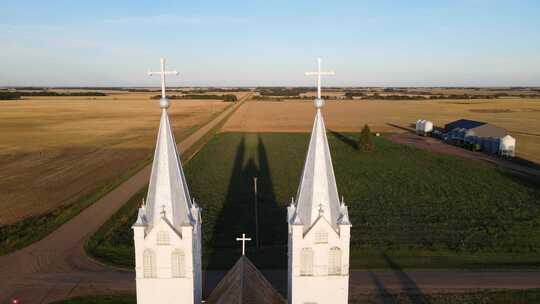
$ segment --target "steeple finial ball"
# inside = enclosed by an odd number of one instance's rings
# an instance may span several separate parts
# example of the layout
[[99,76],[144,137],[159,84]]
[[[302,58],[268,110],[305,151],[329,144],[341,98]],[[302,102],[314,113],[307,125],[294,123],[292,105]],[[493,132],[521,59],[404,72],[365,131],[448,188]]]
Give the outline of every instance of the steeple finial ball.
[[161,98],[159,104],[160,104],[160,108],[162,109],[166,109],[168,108],[170,104],[168,99],[166,98]]
[[323,108],[325,104],[325,100],[321,98],[317,98],[314,100],[314,104],[317,109],[319,109]]

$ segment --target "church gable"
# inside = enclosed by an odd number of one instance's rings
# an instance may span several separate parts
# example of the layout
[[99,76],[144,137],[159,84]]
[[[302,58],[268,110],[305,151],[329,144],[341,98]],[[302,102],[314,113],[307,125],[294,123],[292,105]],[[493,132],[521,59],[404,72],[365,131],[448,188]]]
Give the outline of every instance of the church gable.
[[191,238],[182,238],[181,234],[170,224],[166,218],[162,217],[155,225],[148,234],[144,240],[143,247],[143,267],[144,277],[149,278],[188,278],[192,277],[189,271],[192,268],[190,263],[192,255],[192,245]]
[[339,234],[330,224],[323,216],[320,216],[314,223],[306,232],[304,235],[304,240],[310,242],[314,244],[326,244],[331,242],[339,241],[340,237]]
[[153,243],[160,246],[169,245],[179,244],[183,243],[182,236],[181,232],[175,229],[166,218],[160,218],[147,234],[145,239],[146,243]]
[[295,251],[297,252],[299,259],[300,276],[320,276],[339,275],[342,273],[341,266],[342,254],[345,247],[349,245],[341,239],[340,236],[322,215],[306,233],[301,240],[296,240]]

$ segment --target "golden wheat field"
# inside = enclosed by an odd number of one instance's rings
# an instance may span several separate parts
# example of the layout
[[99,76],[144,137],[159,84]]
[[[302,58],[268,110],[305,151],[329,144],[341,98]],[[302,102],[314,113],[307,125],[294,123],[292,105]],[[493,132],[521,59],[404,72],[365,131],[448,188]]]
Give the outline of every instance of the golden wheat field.
[[[0,207],[0,226],[11,223],[26,216],[43,213],[53,208],[70,203],[106,184],[147,159],[152,154],[159,121],[160,109],[156,101],[148,99],[157,93],[130,93],[114,91],[105,92],[110,95],[103,97],[28,97],[19,101],[0,101],[0,108]],[[178,142],[196,128],[227,107],[230,103],[213,100],[174,100],[169,110],[171,122]]]
[[[511,135],[517,138],[517,152],[518,156],[540,163],[540,99],[512,98],[467,101],[459,100],[429,101],[393,101],[373,100],[351,101],[328,101],[324,111],[327,129],[338,131],[359,131],[364,124],[368,124],[374,132],[402,132],[401,127],[410,127],[417,119],[427,119],[432,121],[438,126],[444,126],[445,123],[462,118],[478,120],[494,124],[508,129]],[[223,131],[256,132],[308,132],[312,126],[314,107],[311,101],[292,100],[280,102],[264,101],[254,101],[244,104],[231,118],[224,126]]]

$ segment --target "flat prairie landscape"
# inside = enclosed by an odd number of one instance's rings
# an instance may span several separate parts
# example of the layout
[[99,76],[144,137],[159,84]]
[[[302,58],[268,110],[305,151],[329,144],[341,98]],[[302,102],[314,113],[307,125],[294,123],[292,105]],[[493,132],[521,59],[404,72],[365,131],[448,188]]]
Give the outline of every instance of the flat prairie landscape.
[[[374,149],[369,152],[361,151],[356,144],[360,133],[328,132],[328,138],[339,192],[349,207],[349,215],[352,223],[350,264],[353,269],[380,268],[391,267],[394,262],[405,268],[470,268],[539,267],[540,228],[537,224],[540,219],[540,190],[536,184],[483,162],[440,154],[392,142],[385,136],[373,137]],[[215,135],[184,167],[191,194],[203,209],[203,265],[208,269],[229,269],[238,258],[239,248],[234,239],[243,233],[255,236],[253,177],[257,177],[260,249],[256,249],[254,242],[248,244],[247,255],[260,269],[287,268],[287,240],[286,207],[296,194],[309,140],[309,133],[226,133]],[[132,225],[146,191],[142,190],[134,196],[90,238],[87,248],[90,254],[106,263],[131,268],[134,262]]]
[[[417,119],[427,119],[432,121],[438,126],[443,126],[448,122],[462,118],[478,120],[494,124],[507,129],[517,140],[517,155],[540,164],[540,98],[501,98],[499,99],[478,99],[470,101],[466,100],[413,101],[383,100],[327,101],[327,106],[323,109],[327,128],[334,131],[357,132],[367,123],[374,132],[403,132],[402,128],[409,128]],[[312,101],[291,100],[289,101],[255,101],[246,103],[238,110],[224,126],[223,131],[244,132],[309,132],[312,126],[314,110]]]
[[[157,92],[133,93],[114,91],[104,91],[108,96],[100,97],[26,97],[22,100],[14,101],[0,101],[0,191],[1,201],[0,226],[10,224],[29,216],[43,213],[61,206],[65,206],[89,194],[150,159],[154,148],[159,119],[160,111],[157,101],[149,99]],[[171,122],[177,141],[183,139],[195,129],[231,104],[217,100],[174,100],[169,110]]]

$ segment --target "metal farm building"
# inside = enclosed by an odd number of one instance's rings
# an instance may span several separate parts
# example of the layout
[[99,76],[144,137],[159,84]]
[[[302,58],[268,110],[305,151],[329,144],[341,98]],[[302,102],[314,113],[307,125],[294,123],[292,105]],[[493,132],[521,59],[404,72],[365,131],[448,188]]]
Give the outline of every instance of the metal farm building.
[[515,153],[515,139],[509,135],[507,130],[505,129],[488,123],[465,119],[461,119],[444,125],[447,133],[447,141],[453,144],[468,147],[475,150],[481,150],[491,154],[496,154],[513,157]]

